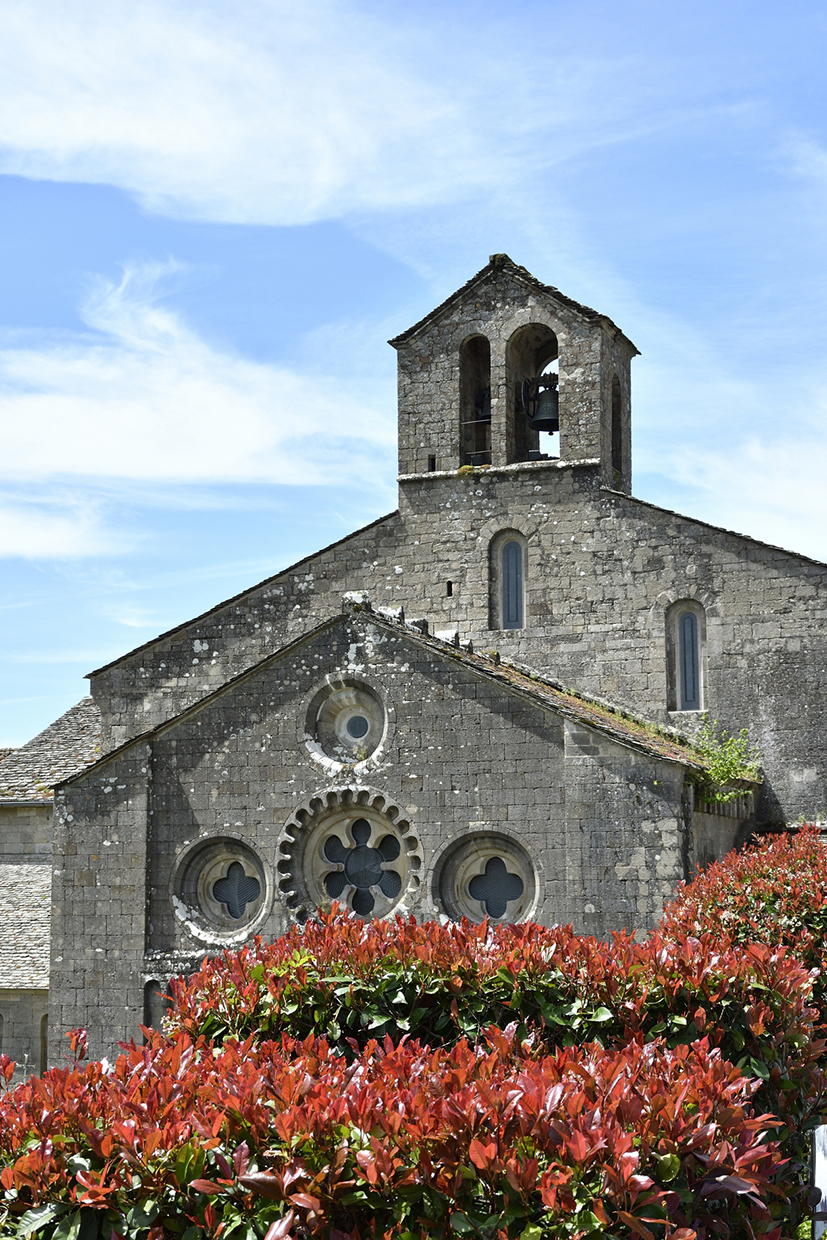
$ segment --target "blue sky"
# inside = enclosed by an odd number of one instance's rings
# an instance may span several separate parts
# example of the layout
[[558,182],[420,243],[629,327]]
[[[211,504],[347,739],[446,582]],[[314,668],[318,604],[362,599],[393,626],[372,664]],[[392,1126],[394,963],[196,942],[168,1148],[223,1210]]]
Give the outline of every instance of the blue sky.
[[395,507],[395,355],[385,341],[419,318],[499,251],[617,321],[642,351],[633,370],[634,491],[640,497],[827,560],[827,9],[815,3],[644,3],[428,0],[410,5],[276,1],[221,4],[7,0],[0,4],[0,399],[3,427],[0,486],[0,744],[23,743],[86,692],[84,673]]

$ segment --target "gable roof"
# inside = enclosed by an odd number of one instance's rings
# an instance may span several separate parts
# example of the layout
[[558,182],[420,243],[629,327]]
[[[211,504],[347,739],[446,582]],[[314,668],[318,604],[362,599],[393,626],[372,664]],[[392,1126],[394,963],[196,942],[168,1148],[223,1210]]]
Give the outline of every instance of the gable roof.
[[25,745],[11,751],[0,761],[0,804],[12,802],[49,802],[52,798],[52,788],[59,782],[94,763],[100,756],[101,723],[99,710],[91,697],[85,697]]
[[395,348],[409,340],[427,325],[443,316],[452,306],[462,301],[479,285],[505,272],[535,291],[563,305],[588,321],[600,324],[613,336],[621,336],[627,341],[636,354],[640,353],[631,341],[609,317],[567,296],[554,286],[544,284],[530,273],[526,268],[515,264],[507,254],[494,254],[480,271],[420,320],[407,330],[390,339],[388,343]]
[[424,647],[447,661],[457,663],[479,676],[529,700],[537,707],[554,710],[565,717],[602,733],[616,742],[654,757],[674,762],[697,771],[706,770],[705,759],[691,742],[680,734],[596,698],[586,697],[526,668],[499,661],[499,655],[478,653],[428,634],[426,621],[406,621],[401,609],[398,617],[388,612],[374,612],[365,595],[346,595],[343,610],[232,678],[176,716],[133,738],[106,754],[93,764],[66,775],[55,786],[69,784],[95,767],[139,744],[165,732],[199,713],[240,684],[309,643],[322,633],[353,620],[363,624],[378,627],[417,646]]

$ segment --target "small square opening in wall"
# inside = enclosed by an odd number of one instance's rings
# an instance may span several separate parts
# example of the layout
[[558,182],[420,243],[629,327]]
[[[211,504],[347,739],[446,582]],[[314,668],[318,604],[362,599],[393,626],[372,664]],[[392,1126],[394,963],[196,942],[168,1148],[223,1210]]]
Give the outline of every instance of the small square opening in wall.
[[435,472],[437,467],[437,459],[435,455],[429,455],[428,460],[428,472]]

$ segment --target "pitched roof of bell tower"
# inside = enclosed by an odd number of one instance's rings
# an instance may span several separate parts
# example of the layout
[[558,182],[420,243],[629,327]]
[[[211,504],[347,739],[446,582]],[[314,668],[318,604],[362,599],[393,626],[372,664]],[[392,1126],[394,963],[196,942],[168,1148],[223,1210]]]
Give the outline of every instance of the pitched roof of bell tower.
[[623,336],[633,351],[633,355],[638,355],[639,351],[617,325],[607,316],[569,297],[554,286],[542,282],[529,272],[527,268],[517,264],[506,253],[498,253],[490,256],[488,263],[458,289],[416,323],[387,342],[395,348],[417,336],[426,326],[439,320],[455,306],[471,296],[483,285],[495,280],[503,274],[507,274],[543,296],[580,315],[587,322],[598,323],[612,335]]

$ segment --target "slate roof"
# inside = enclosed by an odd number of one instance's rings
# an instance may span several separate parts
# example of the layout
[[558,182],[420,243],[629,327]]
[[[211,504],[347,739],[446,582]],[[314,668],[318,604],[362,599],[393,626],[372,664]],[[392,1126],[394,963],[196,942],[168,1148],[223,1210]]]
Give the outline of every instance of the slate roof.
[[51,888],[51,866],[40,864],[8,865],[0,863],[0,920],[3,930],[0,940],[0,989],[47,989],[49,982],[49,963]]
[[[618,742],[643,750],[653,756],[665,758],[697,770],[705,770],[707,764],[695,746],[680,734],[609,703],[581,695],[528,668],[501,661],[496,653],[478,653],[423,633],[417,621],[404,625],[412,640],[429,646],[508,688],[529,696],[542,706],[551,707],[566,717],[603,732]],[[399,623],[377,614],[368,611],[366,618],[396,628]]]
[[[573,310],[588,321],[601,323],[612,333],[628,339],[622,331],[608,316],[572,299],[553,286],[542,283],[525,268],[517,264],[506,254],[495,254],[490,257],[489,263],[457,290],[410,328],[389,340],[389,344],[395,348],[417,334],[422,327],[442,316],[447,309],[464,298],[474,287],[500,270],[507,270],[509,274],[518,278],[524,283]],[[639,352],[629,339],[635,354]]]
[[100,755],[100,712],[91,697],[85,697],[28,743],[7,753],[0,761],[0,804],[11,802],[47,802],[52,800],[54,785],[92,764]]

